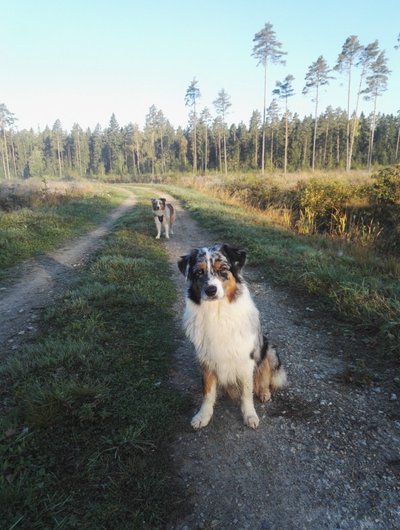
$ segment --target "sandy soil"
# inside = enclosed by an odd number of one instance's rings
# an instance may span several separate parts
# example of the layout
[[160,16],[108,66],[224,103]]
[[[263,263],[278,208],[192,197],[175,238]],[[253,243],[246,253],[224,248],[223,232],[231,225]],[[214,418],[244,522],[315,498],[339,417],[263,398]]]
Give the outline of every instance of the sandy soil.
[[[190,502],[183,515],[166,527],[170,530],[220,529],[288,530],[361,529],[400,529],[399,483],[400,465],[400,419],[399,402],[391,372],[378,372],[374,384],[363,387],[346,383],[343,375],[347,370],[346,353],[359,347],[358,343],[346,341],[337,331],[335,321],[324,317],[317,307],[307,306],[284,290],[274,287],[256,270],[251,268],[250,256],[245,274],[271,340],[277,345],[290,380],[289,388],[281,392],[268,404],[256,406],[261,422],[257,432],[243,426],[238,403],[219,398],[211,425],[196,433],[190,426],[191,413],[185,418],[176,440],[173,456],[179,478]],[[96,230],[81,238],[70,242],[58,251],[26,264],[14,272],[21,279],[0,288],[0,342],[3,353],[11,351],[36,330],[41,311],[67,287],[80,265],[101,242],[102,237],[118,217],[134,204],[131,198]],[[201,229],[174,200],[178,213],[175,233],[169,241],[161,240],[170,254],[172,276],[180,294],[176,310],[179,317],[183,311],[185,283],[176,266],[177,258],[193,247],[214,243],[213,237]],[[201,400],[201,381],[191,345],[182,337],[177,351],[173,380],[180,390],[193,399],[193,413]]]

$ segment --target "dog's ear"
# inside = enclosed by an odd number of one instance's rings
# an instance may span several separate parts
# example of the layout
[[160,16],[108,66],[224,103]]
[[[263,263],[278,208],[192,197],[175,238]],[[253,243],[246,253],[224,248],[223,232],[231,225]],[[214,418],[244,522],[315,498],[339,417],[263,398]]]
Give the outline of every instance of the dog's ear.
[[158,199],[164,204],[165,207],[166,202],[166,198],[162,198]]
[[178,265],[178,267],[181,273],[186,276],[187,275],[186,273],[189,261],[190,255],[185,255],[180,257],[177,263]]
[[188,254],[180,257],[178,261],[178,267],[181,273],[188,279],[189,275],[190,268],[193,266],[197,258],[198,250],[199,249],[194,249]]
[[246,256],[247,256],[245,251],[234,248],[226,244],[223,244],[220,249],[220,250],[228,259],[236,269],[239,273],[245,264],[246,260]]

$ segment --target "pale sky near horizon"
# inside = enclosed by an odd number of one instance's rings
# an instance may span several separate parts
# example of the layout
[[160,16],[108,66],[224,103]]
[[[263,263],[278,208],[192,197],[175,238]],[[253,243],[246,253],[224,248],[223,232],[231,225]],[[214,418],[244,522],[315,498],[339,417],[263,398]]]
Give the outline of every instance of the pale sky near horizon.
[[[119,124],[138,123],[142,128],[150,106],[154,104],[175,127],[187,125],[189,109],[184,104],[185,93],[192,79],[196,76],[201,94],[198,104],[199,111],[206,106],[215,117],[213,102],[222,87],[230,95],[232,105],[226,120],[229,124],[243,122],[248,125],[253,110],[262,110],[263,92],[263,71],[252,54],[254,35],[270,21],[286,55],[286,66],[273,66],[269,69],[268,104],[276,81],[281,81],[289,74],[294,75],[295,95],[289,101],[289,109],[301,116],[314,113],[311,97],[302,95],[307,69],[321,55],[333,67],[347,37],[357,35],[364,46],[378,38],[380,49],[386,51],[390,73],[387,91],[378,99],[378,112],[396,114],[400,109],[400,50],[394,50],[400,30],[400,0],[338,0],[334,3],[311,0],[276,2],[265,0],[149,0],[145,1],[131,0],[16,0],[12,2],[0,0],[1,13],[0,50],[0,101],[17,117],[17,129],[50,127],[60,118],[63,129],[70,130],[74,122],[93,129],[98,122],[103,128],[108,126],[111,114],[115,113]],[[346,108],[347,88],[345,77],[334,72],[336,79],[323,89],[319,108],[321,112],[328,106]],[[363,102],[362,109],[368,114],[372,108],[371,103]],[[354,107],[356,81],[359,74],[356,70],[352,103]]]

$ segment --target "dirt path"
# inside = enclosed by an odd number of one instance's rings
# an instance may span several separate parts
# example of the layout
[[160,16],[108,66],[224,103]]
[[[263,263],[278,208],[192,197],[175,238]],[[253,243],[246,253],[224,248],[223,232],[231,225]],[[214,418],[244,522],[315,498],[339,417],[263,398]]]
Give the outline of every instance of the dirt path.
[[[190,426],[190,413],[185,420],[174,449],[174,459],[182,484],[193,502],[179,522],[168,525],[168,530],[227,529],[276,530],[319,530],[400,529],[399,485],[400,461],[400,416],[398,396],[385,378],[372,386],[363,388],[344,384],[342,374],[346,367],[345,353],[357,345],[343,342],[336,334],[334,321],[324,321],[314,307],[307,307],[296,301],[285,291],[274,288],[255,270],[248,267],[245,273],[269,336],[278,347],[290,379],[290,387],[268,404],[256,406],[261,422],[258,431],[253,431],[243,426],[238,404],[222,398],[218,400],[213,419],[207,428],[195,433]],[[0,343],[5,351],[11,350],[35,330],[38,311],[54,301],[74,276],[75,269],[99,244],[113,222],[135,203],[131,197],[98,229],[66,245],[61,249],[19,269],[21,280],[0,290]],[[181,295],[176,314],[181,315],[183,307],[184,279],[177,270],[176,259],[191,248],[215,242],[211,235],[202,230],[174,200],[179,212],[175,234],[165,245],[170,255],[173,278]],[[176,355],[175,382],[182,391],[193,397],[193,411],[201,401],[201,383],[192,348],[183,338]]]
[[76,270],[102,242],[102,238],[107,234],[114,222],[131,208],[136,202],[133,196],[129,196],[121,205],[108,215],[105,221],[97,228],[81,237],[72,239],[64,244],[62,248],[28,261],[14,269],[9,277],[20,278],[15,282],[8,282],[0,287],[0,356],[17,349],[21,342],[34,334],[37,330],[39,311],[52,303],[67,287],[75,276]]
[[[256,404],[261,423],[258,431],[253,431],[243,426],[238,403],[219,397],[212,421],[208,427],[195,433],[190,426],[190,412],[176,442],[174,458],[183,486],[193,501],[188,514],[178,522],[169,525],[168,530],[220,529],[283,530],[400,529],[400,419],[399,402],[392,386],[382,377],[380,382],[363,389],[343,382],[343,373],[346,369],[345,353],[355,348],[356,344],[342,340],[335,331],[335,321],[324,321],[318,310],[294,301],[287,292],[273,287],[255,270],[248,268],[245,274],[269,336],[278,347],[289,376],[290,386],[267,405]],[[184,279],[175,266],[178,257],[193,247],[215,243],[214,239],[199,227],[174,200],[179,212],[174,236],[166,243],[177,288],[182,295],[185,288]],[[201,399],[201,383],[192,348],[184,338],[177,354],[175,381],[182,391],[193,397],[193,413]],[[184,301],[181,295],[176,312],[181,315]]]

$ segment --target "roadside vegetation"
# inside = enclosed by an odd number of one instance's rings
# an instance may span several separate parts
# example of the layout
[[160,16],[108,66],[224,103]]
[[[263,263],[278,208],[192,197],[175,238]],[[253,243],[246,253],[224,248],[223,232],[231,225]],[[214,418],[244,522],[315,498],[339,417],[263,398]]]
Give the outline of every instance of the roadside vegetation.
[[67,238],[84,233],[95,226],[107,213],[121,202],[125,195],[121,190],[114,189],[96,184],[86,183],[38,180],[28,181],[0,182],[0,279],[6,275],[6,269],[27,258],[32,257],[35,253],[45,251],[53,248]]
[[178,506],[182,496],[176,485],[168,446],[185,403],[176,390],[170,387],[168,373],[178,331],[175,327],[173,309],[175,290],[170,278],[166,253],[161,243],[155,240],[148,197],[141,192],[142,198],[129,215],[120,220],[102,248],[83,272],[78,283],[65,294],[63,301],[48,312],[43,322],[43,334],[2,365],[0,371],[0,470],[0,501],[1,527],[7,529],[88,528],[161,528],[166,519]]
[[249,252],[250,264],[260,266],[268,277],[301,293],[314,296],[317,301],[324,303],[327,311],[333,311],[363,333],[371,346],[381,346],[381,357],[400,358],[400,267],[399,262],[400,246],[400,166],[380,170],[370,178],[353,183],[343,178],[309,178],[292,185],[279,185],[277,179],[255,177],[223,180],[203,179],[186,179],[181,186],[169,187],[170,192],[183,201],[196,219],[209,229],[221,240],[245,247]]

